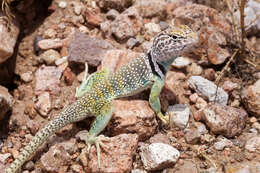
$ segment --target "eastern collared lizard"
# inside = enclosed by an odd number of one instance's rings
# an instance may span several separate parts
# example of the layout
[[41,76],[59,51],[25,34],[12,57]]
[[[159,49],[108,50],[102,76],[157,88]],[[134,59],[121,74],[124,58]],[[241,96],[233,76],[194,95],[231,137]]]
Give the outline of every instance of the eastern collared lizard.
[[164,85],[164,79],[172,63],[183,51],[196,43],[198,38],[197,34],[194,32],[186,25],[182,25],[177,27],[172,26],[166,30],[158,34],[154,39],[152,47],[147,53],[135,59],[127,65],[122,67],[112,75],[110,75],[107,69],[92,75],[87,79],[85,78],[77,92],[76,96],[81,97],[76,101],[67,107],[36,134],[29,143],[28,145],[23,148],[18,157],[11,163],[10,167],[6,169],[5,173],[15,173],[34,153],[41,144],[46,141],[48,137],[55,133],[56,131],[70,123],[76,122],[92,116],[96,117],[90,128],[86,141],[89,150],[91,145],[95,144],[97,149],[98,163],[100,168],[100,145],[106,147],[102,141],[109,139],[102,135],[98,136],[108,123],[113,113],[112,101],[117,98],[124,97],[136,94],[148,88],[151,88],[151,92],[149,98],[149,102],[151,107],[162,121],[164,123],[168,123],[168,117],[163,115],[161,111],[161,107],[159,97],[161,91]]

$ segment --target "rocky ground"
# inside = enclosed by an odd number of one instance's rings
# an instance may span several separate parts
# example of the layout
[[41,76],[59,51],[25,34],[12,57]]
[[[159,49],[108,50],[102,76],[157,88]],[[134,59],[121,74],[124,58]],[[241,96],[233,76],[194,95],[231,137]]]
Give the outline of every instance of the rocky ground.
[[[24,147],[41,127],[54,117],[65,107],[75,101],[75,92],[84,76],[85,61],[89,66],[89,72],[92,73],[105,67],[109,69],[111,73],[150,48],[154,36],[172,24],[186,24],[199,34],[199,40],[193,49],[176,59],[167,75],[164,88],[160,96],[163,112],[171,114],[170,126],[165,126],[157,119],[148,102],[149,91],[145,91],[137,96],[114,101],[115,110],[112,120],[102,134],[110,137],[111,141],[107,142],[108,148],[102,149],[101,160],[101,170],[97,169],[97,159],[95,146],[88,154],[84,140],[92,120],[88,119],[65,127],[52,136],[23,167],[23,173],[63,172],[74,173],[90,172],[117,173],[125,172],[140,173],[150,172],[185,173],[252,173],[260,172],[260,39],[260,19],[254,20],[259,15],[260,7],[259,1],[249,0],[245,9],[247,30],[246,49],[244,56],[235,53],[240,44],[239,12],[238,7],[233,1],[173,0],[87,0],[55,0],[44,1],[25,0],[13,2],[11,6],[16,17],[9,27],[5,18],[0,18],[0,173],[18,156],[20,149]],[[227,7],[226,2],[230,2],[230,9]],[[220,72],[225,68],[224,74]],[[230,10],[234,12],[230,16]],[[232,58],[231,64],[227,65]]]

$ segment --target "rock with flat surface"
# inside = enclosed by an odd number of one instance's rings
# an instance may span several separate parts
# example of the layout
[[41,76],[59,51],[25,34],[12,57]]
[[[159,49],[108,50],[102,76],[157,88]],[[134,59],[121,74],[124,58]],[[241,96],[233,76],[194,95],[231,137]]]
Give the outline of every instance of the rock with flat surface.
[[168,167],[168,166],[172,165],[177,162],[178,159],[180,155],[179,151],[173,147],[167,144],[159,143],[153,143],[148,146],[142,146],[141,149],[141,153],[140,153],[143,164],[146,170],[150,170],[148,171],[155,170],[161,170]]
[[170,122],[173,123],[173,127],[177,126],[178,128],[183,129],[187,126],[188,120],[189,120],[190,110],[188,106],[184,104],[177,104],[173,106],[169,106],[168,109],[167,113],[170,115]]
[[217,104],[212,104],[214,103],[210,104],[199,112],[201,121],[204,121],[211,131],[215,134],[220,134],[226,137],[230,138],[240,134],[245,127],[246,124],[247,114],[244,110],[228,106],[224,106]]
[[104,68],[108,69],[111,74],[112,74],[117,70],[124,65],[128,64],[129,62],[138,57],[142,55],[144,55],[143,54],[136,52],[128,50],[122,50],[114,49],[116,50],[111,50],[107,51],[101,63],[101,69],[105,69]]
[[78,32],[76,32],[72,40],[69,45],[68,49],[69,53],[68,60],[70,63],[83,64],[87,61],[88,65],[94,66],[98,66],[104,57],[104,55],[108,50],[113,49],[113,46],[107,41],[102,39],[96,38],[92,38],[88,36],[85,34]]
[[38,95],[43,92],[46,91],[51,92],[49,93],[54,94],[56,95],[60,93],[60,79],[62,74],[62,70],[54,66],[47,66],[43,65],[36,71],[35,76],[36,81],[35,86],[35,91],[36,95]]
[[223,105],[227,105],[228,97],[228,95],[222,88],[218,87],[212,82],[200,76],[191,76],[188,81],[189,83],[190,88],[191,88],[204,98],[211,102],[215,102],[220,104]]
[[98,167],[96,151],[96,147],[92,146],[90,151],[88,167],[86,169],[90,172],[98,172],[102,173],[113,172],[130,172],[132,167],[133,160],[133,156],[137,153],[136,152],[138,141],[138,135],[134,134],[123,134],[113,137],[111,137],[109,142],[104,142],[108,147],[108,149],[102,149],[100,155],[101,160],[100,158],[101,166],[99,170]]
[[150,107],[148,101],[138,100],[114,100],[113,104],[115,108],[114,114],[108,126],[108,128],[112,135],[116,135],[124,133],[137,133],[139,137],[139,140],[144,140],[148,138],[154,134],[158,125],[156,120],[156,116],[154,112]]
[[63,169],[61,168],[68,165],[70,160],[70,156],[66,151],[62,145],[58,144],[57,144],[53,146],[52,146],[47,153],[46,153],[41,157],[40,161],[43,166],[43,168],[45,171],[52,172],[58,172]]

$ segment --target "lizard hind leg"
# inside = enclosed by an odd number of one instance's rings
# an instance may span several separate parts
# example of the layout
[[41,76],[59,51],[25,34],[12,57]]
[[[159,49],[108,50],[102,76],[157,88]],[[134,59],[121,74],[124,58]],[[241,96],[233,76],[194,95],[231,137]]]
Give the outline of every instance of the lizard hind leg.
[[99,169],[101,165],[100,162],[100,146],[104,148],[109,148],[101,141],[109,141],[109,138],[104,136],[105,135],[98,135],[107,125],[112,116],[113,112],[113,108],[112,103],[107,103],[101,110],[99,115],[97,116],[90,129],[86,140],[85,141],[88,147],[87,150],[90,151],[90,147],[94,144],[96,146],[98,162],[98,165]]
[[105,79],[109,76],[109,70],[105,68],[103,70],[96,72],[93,74],[91,74],[87,79],[88,70],[88,66],[86,62],[85,64],[85,70],[83,80],[80,86],[76,89],[76,94],[74,95],[78,98],[81,97],[86,93],[92,89],[94,84]]

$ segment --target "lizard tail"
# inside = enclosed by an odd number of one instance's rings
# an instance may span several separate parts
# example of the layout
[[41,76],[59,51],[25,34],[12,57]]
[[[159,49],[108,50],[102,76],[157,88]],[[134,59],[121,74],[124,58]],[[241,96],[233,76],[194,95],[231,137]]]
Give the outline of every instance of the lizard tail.
[[16,173],[24,163],[25,162],[33,155],[41,144],[45,142],[47,138],[56,132],[56,131],[70,123],[75,122],[81,120],[85,118],[85,116],[76,116],[75,118],[74,114],[78,114],[76,110],[78,108],[79,104],[76,102],[63,111],[51,121],[43,128],[39,131],[36,134],[29,143],[28,145],[23,148],[20,154],[11,164],[5,171],[5,173]]

